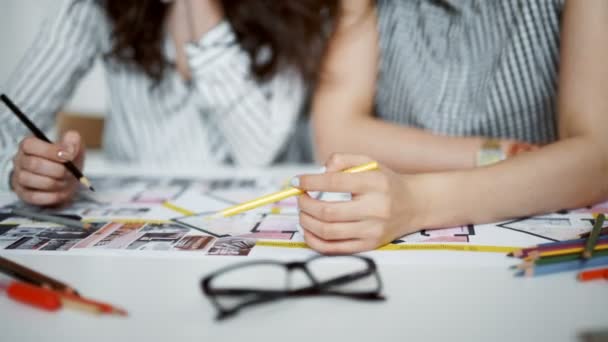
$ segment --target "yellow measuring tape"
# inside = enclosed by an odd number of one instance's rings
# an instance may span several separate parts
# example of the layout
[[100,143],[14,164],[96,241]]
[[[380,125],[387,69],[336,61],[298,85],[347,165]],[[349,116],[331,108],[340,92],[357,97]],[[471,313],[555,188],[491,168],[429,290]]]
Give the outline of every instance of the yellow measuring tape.
[[[455,251],[478,252],[507,253],[521,249],[521,247],[503,246],[470,245],[454,244],[390,244],[379,248],[376,250],[385,251],[395,251],[418,250],[442,250]],[[257,240],[256,246],[286,248],[304,248],[309,249],[305,242],[280,241]]]

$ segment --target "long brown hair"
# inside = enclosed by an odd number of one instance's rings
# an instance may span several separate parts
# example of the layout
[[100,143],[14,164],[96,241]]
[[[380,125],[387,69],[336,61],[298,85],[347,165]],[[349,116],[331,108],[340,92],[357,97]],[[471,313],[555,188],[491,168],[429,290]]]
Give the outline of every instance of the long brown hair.
[[[307,82],[315,82],[317,75],[318,65],[324,50],[328,31],[336,12],[337,0],[221,0],[225,15],[236,35],[238,42],[251,58],[251,73],[257,81],[264,81],[288,67],[293,67]],[[168,14],[170,3],[158,0],[98,0],[112,24],[112,48],[106,57],[139,69],[156,81],[160,81],[166,69],[170,66],[163,53],[163,24]],[[264,53],[270,53],[265,58],[261,58]]]

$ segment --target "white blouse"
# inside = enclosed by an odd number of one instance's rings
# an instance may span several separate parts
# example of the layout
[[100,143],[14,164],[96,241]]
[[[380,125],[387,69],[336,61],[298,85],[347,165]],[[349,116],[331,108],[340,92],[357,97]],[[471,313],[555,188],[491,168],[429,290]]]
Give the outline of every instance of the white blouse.
[[[71,95],[78,81],[91,67],[96,58],[101,58],[105,71],[109,97],[109,111],[106,116],[103,143],[104,150],[110,158],[133,163],[158,163],[196,167],[226,163],[247,166],[264,166],[272,163],[284,149],[293,132],[306,95],[304,83],[295,72],[285,72],[262,84],[257,83],[249,72],[250,60],[246,52],[238,45],[230,25],[224,21],[204,35],[198,42],[186,46],[186,52],[192,76],[192,82],[186,82],[174,68],[169,69],[158,86],[143,72],[103,57],[111,49],[111,27],[103,9],[91,0],[81,1],[69,0],[62,3],[57,12],[48,18],[34,42],[5,85],[0,91],[7,94],[43,131],[52,128],[56,114]],[[6,107],[0,105],[0,190],[7,190],[12,158],[17,150],[17,143],[29,132]],[[174,61],[174,45],[166,37],[165,54],[170,61]]]

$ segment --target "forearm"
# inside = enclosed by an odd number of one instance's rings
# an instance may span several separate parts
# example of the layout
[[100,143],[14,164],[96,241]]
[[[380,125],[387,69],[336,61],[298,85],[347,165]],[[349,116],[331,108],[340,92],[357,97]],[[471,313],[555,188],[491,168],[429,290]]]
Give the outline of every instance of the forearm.
[[325,120],[325,125],[315,127],[315,131],[317,150],[317,160],[324,161],[333,153],[340,152],[362,154],[370,156],[393,169],[403,173],[444,171],[471,168],[475,166],[476,154],[481,145],[481,137],[453,137],[438,135],[419,129],[393,124],[371,117],[358,117],[338,122],[332,128]]
[[418,175],[412,181],[414,191],[420,194],[419,217],[415,225],[417,229],[446,227],[472,223],[477,224],[494,222],[509,218],[525,216],[585,206],[608,198],[608,148],[596,139],[585,137],[575,137],[549,145],[535,152],[520,155],[492,166],[466,171]]
[[231,105],[215,107],[209,118],[213,122],[213,126],[218,128],[218,132],[228,144],[233,161],[238,165],[253,166],[267,166],[275,160],[292,134],[299,114],[302,108],[305,96],[305,88],[303,82],[296,74],[286,73],[277,76],[267,84],[260,85],[251,80],[244,80],[240,84],[235,84],[233,91],[240,89],[239,95]]
[[207,114],[205,118],[210,126],[217,129],[213,134],[219,134],[228,147],[231,158],[237,165],[264,166],[274,161],[293,129],[305,96],[305,88],[302,81],[295,72],[283,72],[263,84],[258,83],[253,77],[250,70],[250,59],[246,52],[237,44],[234,34],[228,23],[224,22],[212,30],[197,44],[192,44],[186,47],[200,109]]

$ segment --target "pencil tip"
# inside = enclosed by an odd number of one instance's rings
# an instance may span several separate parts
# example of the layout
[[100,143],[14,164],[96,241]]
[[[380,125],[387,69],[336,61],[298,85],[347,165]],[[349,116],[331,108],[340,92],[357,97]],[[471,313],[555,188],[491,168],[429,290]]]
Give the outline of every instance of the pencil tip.
[[81,177],[79,180],[81,184],[82,184],[88,188],[92,191],[95,192],[95,190],[91,184],[88,178],[84,177]]

